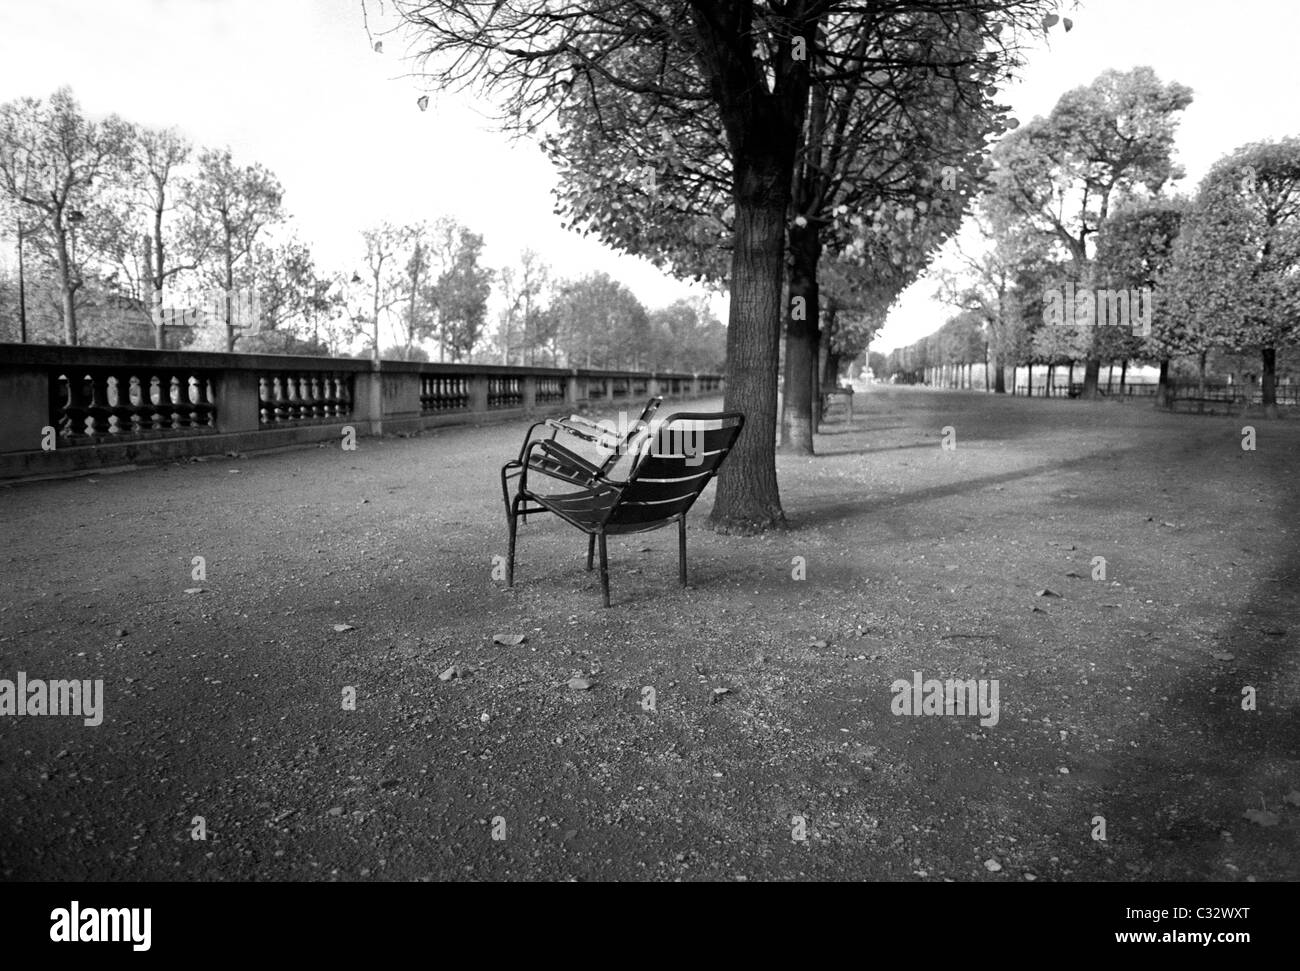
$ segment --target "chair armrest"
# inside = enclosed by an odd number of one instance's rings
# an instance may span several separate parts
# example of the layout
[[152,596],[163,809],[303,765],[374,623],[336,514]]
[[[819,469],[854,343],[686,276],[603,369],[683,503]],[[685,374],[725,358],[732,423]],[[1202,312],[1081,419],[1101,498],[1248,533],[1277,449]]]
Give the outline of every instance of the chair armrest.
[[[526,447],[522,461],[518,488],[522,493],[528,490],[528,476],[530,471],[537,472],[557,480],[571,483],[578,482],[590,487],[603,481],[591,463],[576,456],[578,462],[567,466],[573,471],[573,475],[567,477],[549,472],[544,466],[532,464],[534,450],[540,448],[549,453],[558,447],[563,453],[573,454],[549,440],[535,440]],[[556,464],[560,464],[559,458],[553,458]]]
[[[546,424],[558,431],[562,431],[606,449],[613,449],[617,447],[618,441],[617,437],[601,426],[583,419],[579,416],[573,416],[568,419],[548,419]],[[585,427],[575,427],[576,423]]]
[[544,440],[539,442],[541,449],[549,456],[553,457],[556,461],[573,466],[594,477],[599,473],[600,467],[584,457],[553,440]]
[[533,432],[538,428],[548,425],[550,421],[535,422],[531,425],[526,433],[525,438],[520,450],[517,462],[522,464],[531,441]]

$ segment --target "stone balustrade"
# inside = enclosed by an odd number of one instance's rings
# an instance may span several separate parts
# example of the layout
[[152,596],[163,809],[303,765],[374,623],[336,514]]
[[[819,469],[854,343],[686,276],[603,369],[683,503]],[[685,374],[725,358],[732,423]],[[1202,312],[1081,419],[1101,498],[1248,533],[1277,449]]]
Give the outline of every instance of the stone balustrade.
[[439,425],[511,420],[539,414],[558,414],[583,408],[614,409],[624,404],[638,414],[644,398],[657,393],[670,400],[722,394],[723,383],[720,375],[492,366],[368,360],[0,343],[0,479],[40,475],[339,440],[344,427],[352,425],[357,435],[408,433]]

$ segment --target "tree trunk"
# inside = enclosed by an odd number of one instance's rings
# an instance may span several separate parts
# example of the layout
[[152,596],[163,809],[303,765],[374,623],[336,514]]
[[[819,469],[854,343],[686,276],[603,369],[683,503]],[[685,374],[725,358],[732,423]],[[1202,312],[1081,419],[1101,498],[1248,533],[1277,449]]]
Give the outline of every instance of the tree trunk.
[[1100,361],[1090,355],[1085,362],[1084,385],[1082,391],[1082,398],[1094,400],[1098,398]]
[[1129,360],[1125,357],[1122,361],[1121,365],[1120,388],[1121,396],[1124,395],[1126,388],[1126,379]]
[[154,341],[156,349],[164,349],[165,339],[165,332],[163,302],[163,289],[154,285],[151,289],[151,315],[154,331]]
[[1168,408],[1171,404],[1171,389],[1169,383],[1169,370],[1170,362],[1169,358],[1165,357],[1160,360],[1157,391],[1155,404],[1157,408]]
[[1045,396],[1051,398],[1054,394],[1054,383],[1055,363],[1048,363],[1047,380],[1045,390]]
[[825,419],[826,390],[837,386],[839,356],[831,353],[830,346],[832,340],[833,328],[832,318],[828,316],[827,320],[828,326],[823,328],[818,343],[818,369],[815,385],[814,407],[818,424]]
[[813,426],[814,372],[816,367],[819,322],[817,270],[821,248],[819,233],[813,222],[802,226],[791,226],[789,236],[789,305],[786,309],[786,336],[781,436],[782,450],[801,455],[814,455]]
[[233,317],[233,258],[228,247],[225,254],[224,299],[224,304],[226,339],[226,352],[234,352],[235,339]]
[[1203,398],[1206,394],[1206,372],[1208,351],[1201,351],[1198,357],[1198,396]]
[[56,245],[61,285],[61,299],[66,341],[69,346],[77,346],[78,338],[75,305],[75,290],[72,277],[73,269],[69,253],[67,232],[61,227],[62,213],[55,213],[55,224]]
[[993,370],[993,390],[995,394],[1007,394],[1006,389],[1005,372],[1001,360],[995,357],[992,362]]
[[1266,417],[1271,419],[1277,417],[1276,385],[1276,347],[1265,347],[1261,349],[1262,363],[1261,388],[1261,403]]
[[[155,348],[160,350],[164,348],[163,300],[163,254],[160,237],[147,235],[143,236],[144,250],[144,265],[148,271],[147,278],[149,289],[149,301],[151,322],[153,327]],[[155,213],[155,232],[159,232],[160,222],[159,214]]]
[[793,161],[793,138],[790,158],[762,163],[736,161],[734,245],[732,257],[732,290],[726,341],[725,410],[744,413],[746,424],[734,449],[718,475],[716,496],[710,522],[719,531],[753,532],[784,525],[775,466],[776,390],[782,318],[781,298],[785,250],[785,219],[788,211]]

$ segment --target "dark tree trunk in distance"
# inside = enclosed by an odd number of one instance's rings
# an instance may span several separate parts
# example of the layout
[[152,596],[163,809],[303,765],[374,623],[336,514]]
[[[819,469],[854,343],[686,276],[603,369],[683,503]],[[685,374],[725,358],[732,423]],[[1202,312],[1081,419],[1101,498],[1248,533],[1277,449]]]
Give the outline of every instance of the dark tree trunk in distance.
[[814,455],[813,426],[814,373],[818,363],[817,354],[819,320],[817,270],[821,247],[818,229],[811,222],[803,227],[791,226],[790,233],[789,305],[786,309],[786,337],[781,438],[782,450],[801,455]]
[[1266,416],[1270,418],[1277,418],[1276,385],[1276,349],[1272,347],[1261,348],[1262,365],[1261,384],[1261,402]]

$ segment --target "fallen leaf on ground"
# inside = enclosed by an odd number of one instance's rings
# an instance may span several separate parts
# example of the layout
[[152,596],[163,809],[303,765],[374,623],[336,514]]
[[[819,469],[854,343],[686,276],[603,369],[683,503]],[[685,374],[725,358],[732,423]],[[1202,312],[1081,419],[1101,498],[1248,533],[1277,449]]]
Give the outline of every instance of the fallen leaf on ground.
[[1037,596],[1042,597],[1061,597],[1061,595],[1046,588],[1044,588],[1037,593]]
[[335,624],[332,629],[336,632],[346,632],[355,630],[355,626],[348,624]]
[[1222,661],[1230,661],[1235,660],[1235,656],[1233,654],[1222,652],[1216,652],[1212,655],[1214,659]]
[[567,682],[567,686],[573,690],[589,690],[594,686],[594,682],[588,678],[582,677],[573,677]]
[[1263,827],[1270,827],[1276,825],[1279,821],[1278,815],[1270,811],[1262,810],[1250,809],[1243,814],[1246,819]]
[[1001,864],[993,858],[984,861],[984,867],[991,872],[998,872],[1002,870]]
[[519,634],[493,634],[493,644],[505,646],[517,646],[525,643],[527,639],[527,635]]
[[204,588],[198,587],[193,588],[188,588],[184,590],[184,594],[196,594],[204,592]]

